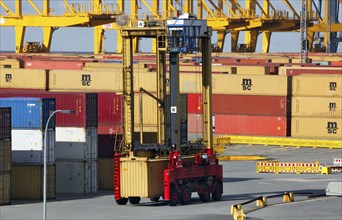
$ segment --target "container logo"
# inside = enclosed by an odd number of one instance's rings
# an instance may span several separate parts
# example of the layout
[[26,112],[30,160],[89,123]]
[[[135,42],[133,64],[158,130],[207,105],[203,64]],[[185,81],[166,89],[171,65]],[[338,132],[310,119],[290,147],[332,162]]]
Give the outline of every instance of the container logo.
[[244,78],[243,77],[242,82],[241,86],[242,84],[242,89],[245,90],[251,90],[253,85],[252,83],[252,79],[248,79]]
[[337,82],[330,82],[329,89],[330,87],[330,91],[336,91],[337,86]]
[[5,81],[8,82],[12,82],[12,74],[5,74]]
[[328,122],[327,124],[327,128],[328,134],[337,134],[338,126],[337,127],[337,122]]
[[91,79],[91,75],[87,74],[82,74],[82,81],[81,79],[82,83],[82,86],[90,86],[90,84],[92,80]]
[[329,110],[331,111],[335,111],[336,109],[336,103],[332,102],[333,103],[329,103]]

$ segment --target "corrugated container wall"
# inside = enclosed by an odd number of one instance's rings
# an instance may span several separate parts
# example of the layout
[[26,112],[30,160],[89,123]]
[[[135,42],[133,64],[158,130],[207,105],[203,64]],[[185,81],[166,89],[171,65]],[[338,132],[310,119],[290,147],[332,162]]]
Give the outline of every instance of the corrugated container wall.
[[47,90],[47,71],[45,70],[36,70],[20,69],[16,69],[0,68],[0,88],[9,88],[28,89]]
[[[56,109],[63,109],[74,110],[76,114],[55,114],[56,122],[56,127],[96,127],[98,124],[98,120],[97,113],[98,115],[97,106],[97,94],[93,93],[67,93],[44,92],[40,93],[34,92],[29,92],[23,93],[18,90],[16,91],[8,92],[4,92],[0,93],[0,97],[33,97],[50,98],[54,98],[56,103]],[[53,124],[52,122],[49,123]]]
[[286,116],[290,110],[289,108],[291,99],[289,99],[285,96],[262,96],[240,95],[225,95],[214,94],[212,97],[212,106],[213,114],[219,114],[242,115],[253,115],[276,116]]
[[[12,129],[12,161],[16,163],[42,164],[44,159],[43,155],[44,143],[44,138],[45,132],[37,129],[33,130],[33,129],[28,130],[22,129]],[[55,163],[55,129],[48,129],[47,134],[47,163]]]
[[[0,107],[12,107],[12,128],[19,129],[45,129],[46,122],[49,116],[55,109],[55,100],[53,99],[26,98],[21,97],[15,98],[0,98]],[[55,122],[53,118],[49,124],[49,128],[55,127]]]
[[225,94],[248,95],[263,95],[280,96],[284,96],[288,95],[288,86],[290,86],[289,82],[288,77],[284,76],[269,75],[265,76],[259,75],[226,75],[214,74],[213,77],[213,94]]
[[289,133],[288,129],[288,122],[286,117],[282,116],[262,116],[228,115],[220,115],[216,114],[215,117],[215,134],[224,134],[247,135],[251,135],[274,136],[280,136],[284,137]]
[[310,138],[322,138],[335,139],[342,140],[342,119],[340,118],[309,118],[293,117],[291,123],[291,136],[293,137]]
[[0,173],[3,173],[8,172],[11,170],[12,158],[12,145],[10,140],[0,140]]
[[57,193],[75,194],[92,195],[97,193],[97,165],[96,161],[56,161],[56,172],[57,180],[56,189]]
[[342,75],[324,75],[326,76],[318,75],[301,75],[297,76],[294,76],[293,79],[292,92],[293,96],[314,96],[335,97],[342,97]]
[[340,98],[326,97],[292,97],[292,116],[315,117],[338,118],[342,118],[342,99]]
[[102,159],[98,159],[98,189],[101,190],[113,190],[114,186],[114,175],[113,158],[100,158]]
[[69,91],[92,92],[96,91],[109,92],[118,92],[122,91],[123,81],[121,72],[109,71],[94,71],[72,70],[50,70],[49,73],[49,91]]
[[80,128],[56,127],[56,138],[57,142],[55,144],[55,154],[56,160],[63,160],[67,159],[76,160],[96,160],[98,156],[97,150],[98,148],[98,137],[96,128]]
[[119,132],[122,122],[123,117],[122,112],[122,95],[119,95],[115,93],[98,93],[98,133],[101,134],[115,134],[115,132]]
[[9,107],[1,107],[0,110],[0,141],[3,140],[11,140],[11,127],[12,129],[11,122],[11,108]]
[[0,171],[0,206],[2,205],[6,205],[10,204],[11,200],[10,192],[11,190],[11,178],[10,173],[1,173]]
[[[43,198],[43,165],[38,165],[16,164],[12,166],[11,177],[11,199],[20,199],[39,200]],[[47,199],[54,199],[56,196],[56,165],[47,165]]]

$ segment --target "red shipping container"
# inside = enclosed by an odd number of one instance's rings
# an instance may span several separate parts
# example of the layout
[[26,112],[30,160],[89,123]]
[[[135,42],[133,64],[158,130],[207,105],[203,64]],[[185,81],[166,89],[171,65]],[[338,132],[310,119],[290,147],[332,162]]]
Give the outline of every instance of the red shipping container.
[[31,69],[38,69],[55,70],[59,69],[60,70],[81,70],[83,67],[83,62],[79,61],[71,61],[51,60],[26,60],[24,63],[24,68]]
[[219,94],[215,94],[211,97],[213,98],[212,103],[213,114],[243,115],[248,115],[281,116],[285,116],[289,113],[290,109],[290,103],[291,99],[284,96],[265,96],[231,95]]
[[11,92],[7,92],[4,90],[0,92],[0,97],[27,97],[50,98],[55,98],[56,102],[56,109],[61,109],[74,110],[76,114],[56,114],[56,127],[97,127],[98,123],[97,118],[98,113],[97,110],[97,94],[91,93],[68,93],[46,92],[28,92],[26,89],[24,93],[19,89],[15,90],[16,92],[12,88]]
[[119,135],[123,134],[123,131],[122,124],[110,124],[106,125],[102,124],[99,124],[98,127],[98,134],[109,135]]
[[325,69],[322,67],[316,67],[318,68],[302,69],[287,69],[286,72],[287,76],[293,76],[303,74],[337,74],[342,75],[342,71],[341,68],[331,69]]
[[202,114],[203,112],[203,108],[202,110],[203,104],[202,95],[200,94],[188,94],[188,114]]
[[122,114],[122,95],[119,95],[115,93],[98,93],[98,121],[99,125],[106,125],[121,124],[122,122],[123,115]]
[[231,115],[215,115],[215,134],[220,134],[243,135],[249,135],[272,136],[286,136],[289,134],[288,129],[291,127],[288,125],[288,121],[286,117],[276,116],[265,116]]
[[203,115],[201,114],[188,114],[188,133],[202,133],[203,131]]

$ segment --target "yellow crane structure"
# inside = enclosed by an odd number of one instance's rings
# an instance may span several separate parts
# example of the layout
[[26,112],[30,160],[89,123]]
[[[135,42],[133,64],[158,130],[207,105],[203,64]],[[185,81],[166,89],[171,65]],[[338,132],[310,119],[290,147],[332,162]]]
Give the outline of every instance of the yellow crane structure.
[[[301,19],[300,13],[301,9],[294,4],[301,0],[128,0],[106,0],[114,2],[117,10],[109,11],[110,7],[104,7],[101,0],[89,0],[92,7],[87,10],[83,4],[70,4],[65,0],[66,12],[60,16],[51,16],[49,4],[49,0],[43,0],[43,9],[39,10],[32,0],[27,0],[36,11],[38,15],[22,15],[22,0],[16,0],[15,14],[0,0],[0,6],[6,10],[7,16],[0,15],[0,26],[14,26],[16,33],[16,52],[22,52],[23,35],[27,26],[42,27],[44,35],[43,46],[45,52],[49,51],[52,33],[55,28],[62,27],[94,27],[94,54],[104,53],[104,35],[106,30],[117,30],[117,52],[122,53],[122,38],[121,33],[122,25],[117,25],[115,17],[121,14],[126,14],[129,20],[128,25],[141,20],[153,20],[158,21],[176,17],[180,12],[194,14],[200,19],[206,19],[208,24],[217,34],[217,41],[213,50],[222,53],[228,32],[231,38],[231,52],[255,52],[259,35],[262,37],[262,52],[269,52],[272,32],[299,32]],[[323,50],[330,52],[336,52],[340,39],[337,33],[341,31],[342,27],[339,20],[339,10],[342,0],[307,0],[308,42],[310,51]],[[138,39],[134,39],[134,51],[138,51]],[[243,43],[239,43],[239,36],[244,33]],[[153,38],[152,52],[156,52],[155,43]],[[277,8],[280,3],[284,4],[282,8]],[[320,42],[319,47],[316,42]]]
[[[41,10],[33,0],[26,0],[32,7],[35,10],[36,14],[32,15],[23,14],[23,0],[15,0],[15,10],[14,12],[5,4],[3,0],[0,0],[0,6],[6,11],[7,15],[0,15],[0,26],[10,26],[15,28],[15,52],[19,53],[24,51],[24,40],[26,27],[42,27],[43,33],[43,40],[40,52],[50,52],[53,31],[60,27],[95,27],[101,25],[115,22],[116,16],[120,13],[117,9],[116,5],[112,4],[102,4],[102,0],[90,0],[91,5],[73,3],[69,4],[67,0],[63,0],[65,5],[65,13],[62,15],[52,15],[53,10],[50,6],[50,0],[42,0],[42,8]],[[100,32],[94,32],[95,38],[102,39],[103,34],[100,29]],[[98,42],[100,43],[94,46],[94,51],[99,50],[97,47],[101,46],[102,42]],[[36,45],[31,42],[27,45],[29,46]]]

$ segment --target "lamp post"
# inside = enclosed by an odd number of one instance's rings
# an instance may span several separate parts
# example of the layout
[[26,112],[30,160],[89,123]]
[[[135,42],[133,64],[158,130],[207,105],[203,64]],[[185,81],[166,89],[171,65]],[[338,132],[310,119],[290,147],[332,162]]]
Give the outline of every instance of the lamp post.
[[43,220],[46,220],[47,218],[46,205],[46,187],[47,165],[46,156],[47,158],[47,133],[48,127],[50,120],[54,115],[55,114],[59,112],[63,114],[73,114],[76,112],[72,110],[57,110],[53,112],[52,112],[49,117],[46,123],[44,137],[44,148],[43,159],[44,163],[43,174]]

